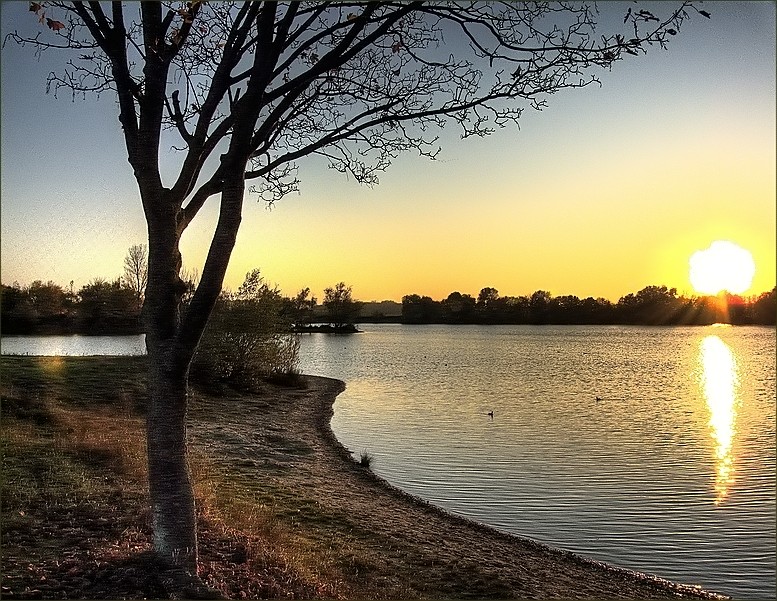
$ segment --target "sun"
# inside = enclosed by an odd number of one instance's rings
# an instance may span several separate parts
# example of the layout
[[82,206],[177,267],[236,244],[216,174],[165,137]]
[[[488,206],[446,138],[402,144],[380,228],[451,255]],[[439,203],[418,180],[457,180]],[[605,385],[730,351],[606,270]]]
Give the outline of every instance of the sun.
[[690,258],[690,281],[696,291],[703,294],[717,294],[724,291],[734,294],[741,294],[750,288],[755,272],[755,265],[751,252],[729,241],[718,240],[714,242],[706,249],[695,252]]

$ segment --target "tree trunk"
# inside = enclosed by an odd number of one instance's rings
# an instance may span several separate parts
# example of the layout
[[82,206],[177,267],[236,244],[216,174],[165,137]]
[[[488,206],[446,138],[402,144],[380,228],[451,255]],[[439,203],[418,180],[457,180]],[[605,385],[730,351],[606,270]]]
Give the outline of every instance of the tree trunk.
[[148,384],[147,433],[148,475],[154,539],[154,552],[163,563],[183,568],[192,575],[196,575],[197,558],[196,516],[193,488],[187,458],[186,425],[188,370],[194,349],[181,344],[178,335],[180,327],[180,305],[184,287],[180,279],[181,260],[176,207],[162,197],[155,203],[147,203],[156,210],[148,211],[149,243],[148,279],[143,313],[149,362]]
[[188,395],[188,375],[190,363],[221,289],[240,223],[244,186],[242,165],[222,192],[220,216],[200,283],[185,312],[181,316],[181,298],[186,288],[180,278],[181,261],[177,215],[174,211],[153,213],[149,219],[149,273],[144,308],[144,318],[149,365],[147,431],[148,473],[154,535],[154,551],[160,560],[196,575],[198,558],[195,502],[188,460],[186,437],[186,418]]
[[187,369],[182,369],[174,348],[149,348],[149,402],[147,418],[148,473],[153,524],[154,550],[163,562],[184,568],[188,573],[196,574],[198,553],[197,546],[195,501],[188,463],[186,439]]

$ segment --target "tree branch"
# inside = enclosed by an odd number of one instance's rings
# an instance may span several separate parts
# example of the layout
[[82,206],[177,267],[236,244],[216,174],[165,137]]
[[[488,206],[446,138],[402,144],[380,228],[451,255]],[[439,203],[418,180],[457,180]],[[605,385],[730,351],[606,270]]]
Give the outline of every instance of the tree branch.
[[222,170],[217,170],[211,178],[199,188],[187,205],[182,208],[179,223],[179,231],[182,233],[188,226],[208,199],[222,190],[223,186]]
[[183,315],[176,334],[176,343],[192,354],[196,348],[214,305],[222,289],[223,281],[241,221],[244,187],[242,174],[237,178],[233,176],[222,188],[219,217],[199,283],[190,303]]
[[172,92],[172,109],[169,102],[165,97],[166,108],[170,117],[175,124],[183,140],[189,145],[193,144],[194,137],[187,131],[183,114],[181,108],[179,98],[179,89]]

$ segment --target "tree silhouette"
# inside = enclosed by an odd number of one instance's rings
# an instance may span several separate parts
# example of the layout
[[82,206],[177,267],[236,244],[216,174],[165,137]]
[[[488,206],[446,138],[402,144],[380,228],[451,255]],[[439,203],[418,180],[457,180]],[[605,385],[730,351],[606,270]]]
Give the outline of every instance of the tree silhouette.
[[130,246],[124,260],[124,271],[123,282],[135,295],[138,311],[142,306],[148,279],[148,267],[147,246],[144,244]]
[[477,305],[478,307],[486,310],[496,302],[499,298],[498,290],[494,288],[490,287],[485,287],[479,292],[477,300]]
[[345,282],[340,282],[333,288],[329,287],[325,289],[323,304],[326,309],[329,320],[334,329],[342,331],[351,326],[352,326],[360,308],[359,303],[355,302],[352,297],[352,286],[346,286]]
[[770,291],[765,292],[758,296],[753,302],[750,310],[752,323],[774,325],[777,318],[777,286]]
[[316,296],[310,296],[310,287],[304,287],[292,298],[285,301],[285,310],[288,314],[291,322],[294,327],[302,327],[309,326],[313,317],[313,311],[317,303]]
[[441,304],[444,317],[448,323],[466,323],[470,321],[474,312],[476,303],[475,299],[470,294],[462,294],[457,291],[453,291]]
[[676,297],[676,288],[669,289],[665,286],[647,286],[635,294],[629,294],[619,300],[618,307],[623,321],[627,323],[635,323],[651,325],[661,325],[678,322],[678,316],[684,309],[682,301]]
[[[468,2],[463,3],[385,2],[348,3],[200,2],[183,3],[43,2],[28,5],[40,24],[36,33],[9,35],[18,43],[73,51],[63,70],[48,77],[49,90],[79,95],[110,92],[115,96],[129,163],[136,178],[148,228],[148,280],[143,314],[149,362],[148,459],[155,552],[161,557],[196,574],[197,548],[194,501],[187,461],[185,426],[188,369],[220,291],[240,224],[247,181],[260,197],[272,202],[297,189],[296,162],[309,155],[325,156],[331,167],[369,185],[401,152],[410,151],[432,158],[437,155],[439,130],[448,122],[458,126],[462,137],[487,135],[496,128],[516,123],[526,107],[543,108],[550,93],[598,82],[594,69],[608,68],[628,54],[644,53],[650,45],[663,47],[694,9],[691,4],[663,7],[665,17],[634,8],[626,14],[621,31],[599,32],[596,9],[584,4]],[[181,277],[180,237],[212,196],[219,196],[218,220],[196,290],[186,304],[181,302],[188,289]],[[178,147],[181,158],[177,173],[161,173],[160,148]]]
[[51,281],[44,284],[41,280],[36,280],[24,289],[16,283],[12,286],[2,286],[2,305],[0,309],[1,324],[3,334],[19,334],[55,332],[65,329],[69,326],[74,306],[74,295]]
[[441,319],[440,303],[436,302],[431,297],[412,294],[403,296],[402,301],[402,321],[405,323],[439,323]]

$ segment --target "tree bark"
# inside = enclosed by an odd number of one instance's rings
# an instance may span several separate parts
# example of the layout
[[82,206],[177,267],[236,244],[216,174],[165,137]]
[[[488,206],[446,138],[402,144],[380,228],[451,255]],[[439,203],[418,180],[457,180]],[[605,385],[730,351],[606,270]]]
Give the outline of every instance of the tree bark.
[[[200,283],[191,302],[182,316],[181,300],[185,287],[180,279],[181,257],[179,249],[180,233],[180,203],[167,203],[168,210],[148,210],[149,238],[149,273],[144,310],[147,350],[149,358],[149,401],[147,417],[147,443],[149,488],[153,522],[155,554],[166,564],[182,568],[192,575],[196,575],[198,558],[195,497],[188,462],[186,431],[189,368],[200,338],[220,292],[240,223],[244,188],[243,169],[237,169],[234,176],[223,186],[219,219]],[[148,203],[150,207],[165,206],[163,195],[160,203]]]
[[194,350],[182,346],[178,339],[180,324],[180,304],[184,288],[180,279],[181,260],[175,204],[165,202],[161,194],[158,201],[147,205],[159,210],[147,211],[149,230],[149,276],[144,307],[144,317],[149,365],[147,423],[148,477],[154,536],[154,550],[161,561],[182,568],[195,575],[198,553],[197,547],[195,502],[188,462],[186,440],[186,424],[188,369]]
[[149,402],[147,418],[147,442],[149,487],[152,513],[155,553],[165,563],[182,568],[196,576],[198,554],[196,530],[196,514],[194,494],[188,462],[186,438],[187,380],[188,360],[184,366],[180,351],[175,349],[174,344],[159,344],[154,348],[149,346]]

